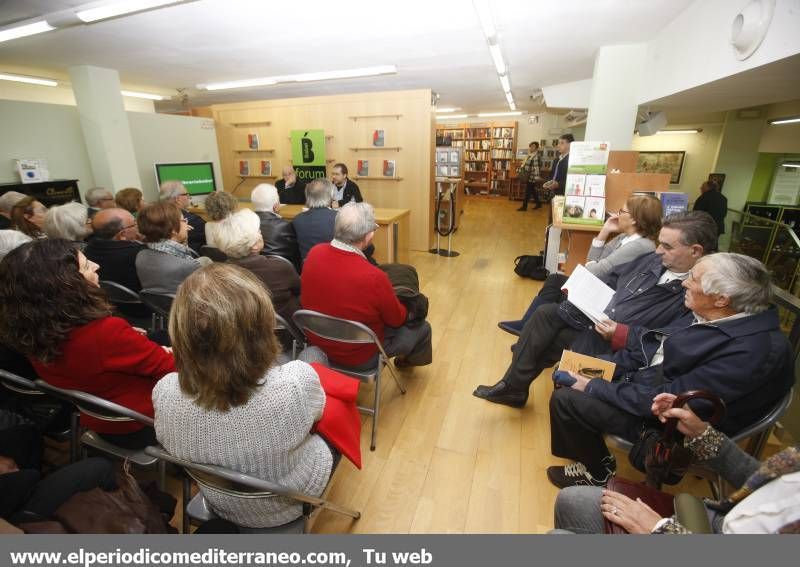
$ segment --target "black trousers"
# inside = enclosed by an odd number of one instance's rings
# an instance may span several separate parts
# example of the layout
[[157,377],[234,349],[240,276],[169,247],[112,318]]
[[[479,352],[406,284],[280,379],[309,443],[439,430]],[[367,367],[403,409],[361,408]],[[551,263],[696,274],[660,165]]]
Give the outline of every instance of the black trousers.
[[523,202],[523,207],[527,207],[527,204],[532,197],[536,205],[541,205],[538,193],[536,190],[536,182],[526,182],[526,184]]
[[559,388],[554,391],[550,400],[551,450],[553,455],[583,463],[593,476],[601,478],[606,476],[601,461],[610,455],[603,437],[604,434],[618,435],[633,442],[637,438],[644,422],[642,418],[623,411],[612,405],[571,388]]
[[613,354],[610,342],[603,339],[603,337],[593,330],[582,331],[573,342],[570,347],[573,351],[592,356],[607,355]]
[[568,325],[558,314],[559,304],[551,303],[539,306],[527,321],[514,348],[511,364],[504,375],[503,380],[514,388],[519,390],[528,389],[535,378],[545,369],[551,366],[560,360],[563,350],[568,347],[580,331]]

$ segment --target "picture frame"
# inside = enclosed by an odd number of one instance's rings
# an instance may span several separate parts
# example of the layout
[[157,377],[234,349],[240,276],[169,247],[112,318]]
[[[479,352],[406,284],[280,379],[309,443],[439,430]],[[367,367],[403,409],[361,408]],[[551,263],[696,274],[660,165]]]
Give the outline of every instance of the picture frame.
[[681,179],[685,161],[685,151],[640,151],[637,162],[637,167],[636,171],[639,173],[667,173],[671,175],[670,184],[679,184]]

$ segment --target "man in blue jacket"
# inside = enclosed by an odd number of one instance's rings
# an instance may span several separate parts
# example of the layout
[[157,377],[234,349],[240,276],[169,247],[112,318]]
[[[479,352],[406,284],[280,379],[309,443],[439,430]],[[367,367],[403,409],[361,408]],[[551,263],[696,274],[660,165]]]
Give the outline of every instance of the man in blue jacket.
[[[603,279],[615,292],[604,313],[609,317],[608,326],[609,338],[624,342],[628,324],[654,328],[664,326],[686,313],[681,283],[698,260],[715,249],[717,240],[716,225],[708,213],[692,212],[672,216],[665,220],[659,235],[659,246],[655,252],[618,267]],[[526,404],[531,383],[544,370],[559,360],[562,352],[584,331],[593,329],[596,325],[568,301],[542,305],[528,319],[513,350],[512,361],[503,378],[492,386],[480,385],[472,394],[492,402],[520,408]]]
[[776,309],[771,306],[771,283],[769,274],[763,264],[747,256],[729,253],[707,255],[697,263],[684,283],[686,307],[692,312],[667,328],[652,330],[630,329],[626,347],[611,357],[617,365],[614,380],[588,379],[573,373],[574,384],[555,390],[550,400],[551,448],[553,455],[577,461],[569,465],[548,467],[548,479],[557,486],[590,485],[602,487],[615,472],[615,461],[606,448],[603,434],[615,434],[634,442],[645,423],[652,421],[651,406],[654,396],[663,392],[678,394],[691,390],[705,389],[723,399],[727,407],[726,417],[716,428],[731,436],[766,415],[793,385],[793,369],[791,347],[781,331]]

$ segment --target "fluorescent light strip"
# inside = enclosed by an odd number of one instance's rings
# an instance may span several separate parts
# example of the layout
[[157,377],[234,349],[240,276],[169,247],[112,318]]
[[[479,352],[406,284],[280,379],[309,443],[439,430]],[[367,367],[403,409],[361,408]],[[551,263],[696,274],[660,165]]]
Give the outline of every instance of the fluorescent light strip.
[[40,21],[34,23],[13,27],[0,31],[0,43],[6,41],[50,31],[55,29],[54,27],[49,25],[46,21]]
[[398,71],[394,65],[372,67],[323,72],[271,77],[214,83],[203,85],[198,85],[198,89],[204,89],[208,91],[250,87],[267,86],[284,83],[317,81],[343,79],[390,74],[394,74]]
[[694,134],[698,133],[702,131],[701,129],[675,129],[673,130],[660,130],[655,134]]
[[771,125],[779,125],[795,123],[800,123],[800,115],[795,117],[789,117],[771,120],[767,121]]
[[122,90],[121,93],[123,96],[146,99],[156,101],[164,100],[172,97],[160,95],[141,92]]
[[516,111],[517,109],[516,105],[515,104],[512,99],[512,101],[509,102],[509,107],[511,111]]
[[445,120],[461,118],[465,118],[469,115],[467,114],[454,114],[450,115],[442,116],[437,116],[436,119],[439,120]]
[[500,82],[502,87],[504,91],[504,93],[509,94],[511,93],[510,82],[508,76],[509,75],[501,75],[500,78]]
[[494,44],[489,46],[490,53],[497,72],[501,76],[505,74],[507,70],[499,45]]
[[523,114],[521,111],[512,111],[510,112],[488,112],[480,113],[476,116],[481,117],[506,116],[510,116],[514,115],[515,116]]
[[800,168],[800,164],[798,163],[785,163],[780,165],[782,166],[780,167],[793,168]]
[[58,85],[58,82],[54,80],[35,77],[31,77],[18,75],[0,73],[0,80],[4,80],[24,83],[37,85],[54,87]]
[[83,10],[76,12],[76,16],[82,21],[86,23],[90,23],[119,16],[122,15],[146,10],[171,4],[177,4],[184,0],[126,0],[123,1]]
[[443,108],[438,108],[436,109],[436,113],[447,113],[456,111],[462,109],[459,107],[441,107]]
[[496,36],[496,29],[494,25],[490,7],[488,0],[473,0],[473,4],[477,14],[484,35],[489,42]]
[[508,92],[505,93],[505,94],[508,104],[510,105],[514,103],[513,97],[512,93]]

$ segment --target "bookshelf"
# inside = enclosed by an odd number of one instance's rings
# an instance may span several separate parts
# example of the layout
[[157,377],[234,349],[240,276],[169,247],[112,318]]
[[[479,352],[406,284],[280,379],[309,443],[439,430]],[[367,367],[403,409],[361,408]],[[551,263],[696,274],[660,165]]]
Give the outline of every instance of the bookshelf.
[[503,124],[495,124],[491,130],[492,135],[491,146],[491,172],[492,170],[490,193],[496,195],[509,195],[511,186],[511,173],[516,151],[517,139],[517,131],[516,122]]

